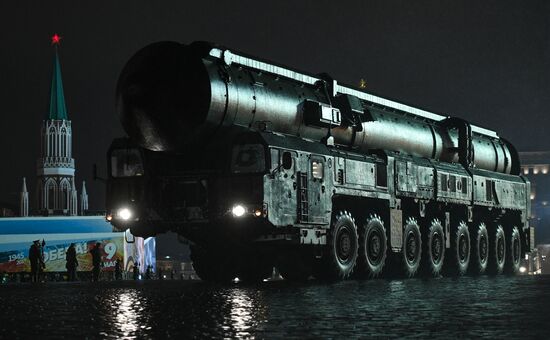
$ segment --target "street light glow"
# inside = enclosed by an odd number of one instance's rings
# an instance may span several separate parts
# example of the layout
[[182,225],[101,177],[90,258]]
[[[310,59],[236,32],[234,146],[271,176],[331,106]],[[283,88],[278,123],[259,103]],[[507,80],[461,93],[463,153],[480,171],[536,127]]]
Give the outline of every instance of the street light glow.
[[525,273],[526,271],[526,267],[523,266],[519,268],[519,270],[521,273]]

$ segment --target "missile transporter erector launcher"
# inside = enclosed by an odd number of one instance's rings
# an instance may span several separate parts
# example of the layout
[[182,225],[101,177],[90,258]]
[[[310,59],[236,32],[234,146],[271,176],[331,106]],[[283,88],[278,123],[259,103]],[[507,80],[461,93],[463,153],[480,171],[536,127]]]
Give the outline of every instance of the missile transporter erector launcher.
[[109,150],[108,219],[119,229],[130,228],[134,235],[146,236],[173,230],[190,241],[195,270],[202,279],[227,282],[235,277],[255,282],[269,276],[274,266],[288,280],[304,280],[311,276],[329,279],[344,279],[352,275],[373,277],[385,272],[410,277],[422,272],[427,276],[517,272],[524,253],[533,247],[533,232],[528,223],[530,207],[529,182],[519,174],[518,156],[513,146],[492,131],[475,126],[459,118],[442,116],[382,98],[342,85],[327,75],[314,76],[202,42],[185,45],[173,42],[160,42],[145,47],[130,59],[121,74],[117,88],[117,110],[129,138],[116,139]]

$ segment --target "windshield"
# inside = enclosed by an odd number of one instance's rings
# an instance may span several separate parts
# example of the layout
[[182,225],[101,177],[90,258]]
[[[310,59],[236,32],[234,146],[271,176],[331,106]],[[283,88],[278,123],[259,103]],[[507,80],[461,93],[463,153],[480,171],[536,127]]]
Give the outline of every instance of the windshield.
[[236,173],[257,173],[265,171],[265,153],[263,145],[259,144],[240,144],[233,147],[231,167],[231,172]]
[[111,173],[113,177],[126,177],[143,176],[143,165],[140,153],[137,149],[118,149],[112,151],[111,156]]

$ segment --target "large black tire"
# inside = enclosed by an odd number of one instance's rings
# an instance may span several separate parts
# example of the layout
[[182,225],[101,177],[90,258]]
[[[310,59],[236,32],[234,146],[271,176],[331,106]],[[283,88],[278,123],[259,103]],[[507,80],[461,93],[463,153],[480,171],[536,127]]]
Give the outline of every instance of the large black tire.
[[348,278],[353,272],[356,264],[358,253],[358,238],[356,225],[354,220],[350,213],[344,211],[336,215],[333,220],[330,232],[327,239],[327,243],[322,260],[315,265],[315,275],[317,278],[331,280],[342,280]]
[[451,236],[451,246],[448,266],[447,267],[449,270],[449,274],[461,276],[467,274],[470,259],[471,241],[469,232],[468,227],[465,222],[460,222],[455,231],[454,235]]
[[506,259],[506,239],[504,231],[502,226],[498,225],[489,235],[489,260],[488,264],[490,273],[496,275],[502,274],[504,270]]
[[424,245],[425,253],[422,257],[422,264],[423,272],[430,276],[439,277],[442,273],[445,255],[445,239],[444,230],[439,219],[434,219],[431,224],[430,228],[427,233],[424,234]]
[[485,223],[480,223],[478,227],[472,230],[472,257],[471,259],[472,263],[471,268],[472,274],[476,275],[480,275],[485,273],[487,269],[488,265],[489,255],[489,235]]
[[522,255],[521,246],[521,238],[520,233],[518,228],[514,226],[511,231],[510,236],[506,239],[508,240],[507,245],[507,257],[505,263],[505,269],[506,273],[511,274],[515,274],[519,272],[521,261],[521,253]]
[[230,283],[236,276],[236,270],[235,263],[231,263],[229,257],[221,255],[219,252],[210,251],[196,245],[191,245],[190,248],[191,252],[190,257],[193,263],[193,267],[197,275],[204,281],[220,283]]
[[357,268],[360,274],[371,278],[376,277],[382,273],[386,260],[388,247],[387,244],[387,237],[385,228],[383,222],[380,217],[376,215],[372,215],[361,230],[359,237],[359,249],[357,263]]
[[403,248],[401,254],[401,265],[404,276],[411,278],[416,274],[420,266],[422,255],[422,239],[420,229],[417,222],[414,218],[409,218],[406,223],[403,234]]

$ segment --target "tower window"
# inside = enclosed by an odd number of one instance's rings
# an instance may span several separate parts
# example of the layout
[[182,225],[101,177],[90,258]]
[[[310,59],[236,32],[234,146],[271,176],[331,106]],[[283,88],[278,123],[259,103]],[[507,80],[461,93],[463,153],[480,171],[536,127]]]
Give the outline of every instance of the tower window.
[[60,156],[62,157],[66,157],[66,130],[67,129],[63,128],[61,130],[60,143],[61,141],[61,152]]
[[55,151],[56,145],[58,143],[55,143],[56,129],[53,127],[52,126],[49,130],[49,134],[48,138],[49,142],[48,149],[49,151],[47,156],[51,156],[50,157],[55,155]]
[[51,181],[47,184],[46,195],[46,205],[45,203],[46,208],[50,210],[54,210],[55,208],[56,192],[56,187],[55,182]]
[[60,209],[68,209],[69,195],[69,184],[66,180],[62,183],[61,188],[60,207]]

